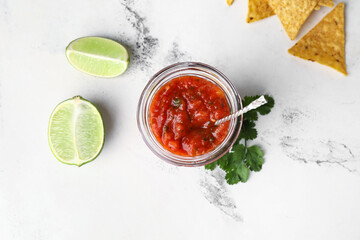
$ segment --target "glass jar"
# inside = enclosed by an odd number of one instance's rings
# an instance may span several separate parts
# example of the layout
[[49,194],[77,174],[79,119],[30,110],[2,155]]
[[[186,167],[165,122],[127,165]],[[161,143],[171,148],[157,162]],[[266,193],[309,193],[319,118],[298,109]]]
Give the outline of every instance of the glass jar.
[[230,150],[232,146],[235,142],[239,135],[242,123],[242,116],[238,118],[230,120],[228,133],[224,141],[213,150],[205,154],[192,157],[188,157],[177,155],[165,149],[159,141],[156,138],[150,126],[150,108],[153,98],[159,89],[165,84],[175,78],[183,76],[194,76],[202,78],[216,84],[225,93],[229,106],[231,114],[243,108],[242,105],[240,96],[234,86],[224,74],[212,67],[203,63],[191,62],[183,62],[181,63],[173,64],[161,70],[152,77],[142,92],[138,105],[137,114],[137,119],[138,127],[147,146],[159,157],[169,163],[179,166],[186,166],[190,167],[195,166],[202,166],[214,162]]

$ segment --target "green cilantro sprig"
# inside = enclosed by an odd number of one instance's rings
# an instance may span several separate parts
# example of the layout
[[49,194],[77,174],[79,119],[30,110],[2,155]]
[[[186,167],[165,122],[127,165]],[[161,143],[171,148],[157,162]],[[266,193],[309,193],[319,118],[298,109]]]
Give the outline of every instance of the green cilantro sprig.
[[[245,183],[249,177],[250,171],[257,172],[261,170],[264,162],[264,154],[261,148],[258,145],[248,146],[248,140],[254,140],[257,136],[257,132],[255,128],[255,121],[258,120],[258,115],[264,115],[269,114],[274,105],[274,100],[271,96],[265,95],[267,102],[266,104],[256,109],[250,111],[244,114],[242,128],[239,137],[233,146],[232,149],[221,158],[214,162],[205,166],[206,169],[213,170],[218,166],[226,172],[226,176],[225,176],[227,183],[231,185],[239,183],[240,181]],[[245,97],[242,101],[244,107],[261,96],[257,96]]]

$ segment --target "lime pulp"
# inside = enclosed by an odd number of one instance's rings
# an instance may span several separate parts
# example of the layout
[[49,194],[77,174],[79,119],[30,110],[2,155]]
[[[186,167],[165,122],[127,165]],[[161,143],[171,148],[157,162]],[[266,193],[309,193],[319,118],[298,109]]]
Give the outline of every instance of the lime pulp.
[[78,96],[77,96],[59,104],[54,110],[51,115],[48,130],[48,138],[51,150],[57,159],[62,162],[67,164],[80,166],[95,159],[101,151],[104,143],[104,129],[103,120],[100,113],[92,103]]

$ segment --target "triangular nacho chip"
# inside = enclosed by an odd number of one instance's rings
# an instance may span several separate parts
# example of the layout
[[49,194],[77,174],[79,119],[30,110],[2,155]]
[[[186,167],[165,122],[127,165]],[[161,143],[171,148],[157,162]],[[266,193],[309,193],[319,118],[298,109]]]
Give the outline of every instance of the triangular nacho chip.
[[321,6],[329,7],[333,7],[334,5],[334,4],[333,0],[319,0],[319,1],[318,5],[313,9],[318,10],[319,10]]
[[248,8],[247,23],[249,23],[257,21],[271,16],[275,14],[268,2],[268,0],[249,0],[248,3]]
[[340,3],[326,16],[308,33],[291,48],[287,51],[293,55],[311,61],[315,61],[319,63],[333,68],[346,75],[347,75],[345,60],[345,41],[344,18],[344,3]]
[[280,0],[268,0],[269,2],[270,7],[274,10],[275,10]]
[[334,4],[333,0],[320,0],[319,3],[320,6],[331,7],[335,6],[334,5]]
[[284,28],[291,40],[294,40],[301,27],[306,20],[317,5],[320,0],[269,0],[269,5],[273,8],[275,13],[279,18]]
[[234,0],[226,0],[226,1],[229,7],[230,6],[232,5]]

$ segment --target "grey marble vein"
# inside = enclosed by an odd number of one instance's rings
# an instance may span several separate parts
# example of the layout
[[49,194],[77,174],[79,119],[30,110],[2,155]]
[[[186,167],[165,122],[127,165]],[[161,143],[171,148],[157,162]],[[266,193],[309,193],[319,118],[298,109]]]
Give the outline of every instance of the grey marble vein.
[[[325,136],[317,138],[307,138],[301,133],[306,131],[303,126],[305,122],[309,122],[312,114],[306,111],[295,108],[286,108],[281,112],[282,125],[280,126],[280,130],[283,134],[279,139],[279,144],[285,155],[291,159],[305,163],[314,163],[320,166],[325,165],[339,166],[350,172],[359,173],[358,166],[360,157],[353,153],[353,150],[344,143],[332,139]],[[297,131],[289,131],[292,129]]]
[[166,57],[166,61],[170,64],[176,63],[179,62],[187,61],[191,60],[191,56],[186,52],[180,49],[180,47],[178,43],[177,42],[173,42],[171,47]]
[[133,49],[134,55],[133,63],[139,67],[143,71],[151,66],[151,60],[155,53],[158,47],[159,43],[158,38],[151,36],[149,28],[146,24],[146,18],[141,15],[134,7],[134,1],[130,0],[126,0],[122,4],[124,7],[127,21],[130,23],[136,32],[136,40],[135,49]]
[[238,222],[243,222],[243,218],[238,211],[235,201],[230,197],[228,192],[225,180],[225,172],[219,169],[215,169],[214,171],[206,171],[203,175],[203,179],[201,179],[200,184],[204,197],[208,200],[210,204],[211,204],[220,210],[225,214],[230,217],[234,220]]
[[355,155],[353,152],[346,144],[329,139],[327,140],[317,140],[296,138],[292,136],[285,136],[281,138],[280,145],[285,154],[291,159],[305,163],[314,163],[320,166],[327,164],[328,165],[334,165],[339,166],[345,169],[350,172],[359,173],[358,169],[356,168],[356,164],[359,160],[359,156]]
[[282,113],[281,118],[282,116],[282,120],[285,125],[289,125],[294,123],[300,120],[305,117],[309,117],[309,115],[303,111],[299,109],[295,108],[286,108]]

